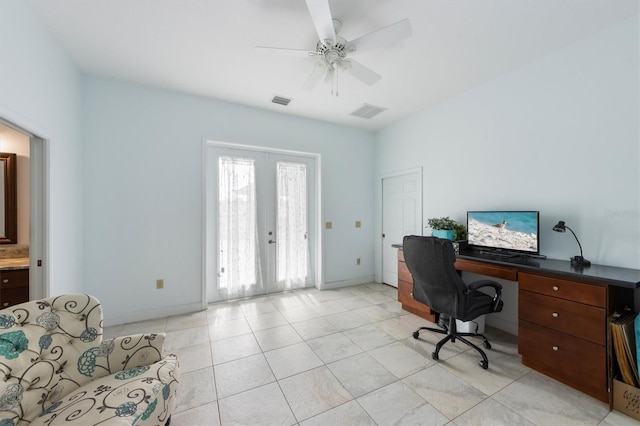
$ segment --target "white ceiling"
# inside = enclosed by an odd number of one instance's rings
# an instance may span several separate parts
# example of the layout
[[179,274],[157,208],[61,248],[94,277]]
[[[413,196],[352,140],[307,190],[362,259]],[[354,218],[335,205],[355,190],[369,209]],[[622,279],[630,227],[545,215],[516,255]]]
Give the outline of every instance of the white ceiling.
[[[344,23],[340,35],[350,40],[405,18],[410,18],[413,36],[388,47],[352,56],[383,76],[374,86],[368,86],[348,75],[341,75],[339,97],[332,97],[330,82],[322,83],[312,93],[300,89],[312,69],[313,59],[262,55],[253,50],[256,45],[315,50],[317,36],[304,0],[27,0],[31,8],[83,72],[205,96],[276,111],[373,130],[380,128],[535,60],[553,51],[615,24],[639,13],[639,0],[329,0],[332,16]],[[370,120],[349,116],[364,103],[389,109]],[[288,107],[270,103],[274,95],[293,98]]]

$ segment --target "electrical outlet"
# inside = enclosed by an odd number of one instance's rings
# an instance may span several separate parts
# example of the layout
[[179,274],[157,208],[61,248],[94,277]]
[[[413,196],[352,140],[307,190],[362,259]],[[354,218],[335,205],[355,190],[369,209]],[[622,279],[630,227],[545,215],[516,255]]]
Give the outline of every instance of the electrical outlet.
[[164,287],[164,279],[157,279],[156,282],[156,288],[159,289],[163,289]]
[[361,260],[362,259],[358,258],[356,260],[356,265],[360,265],[361,264]]

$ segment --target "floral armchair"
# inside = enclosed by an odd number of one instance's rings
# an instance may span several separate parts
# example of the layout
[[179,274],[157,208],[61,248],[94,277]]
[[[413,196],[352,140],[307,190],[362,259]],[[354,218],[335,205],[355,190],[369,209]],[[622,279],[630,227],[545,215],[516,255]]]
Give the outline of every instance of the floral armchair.
[[179,377],[179,367],[176,355],[161,356],[165,334],[143,334],[102,340],[102,309],[98,300],[88,295],[72,294],[32,301],[0,310],[0,408],[0,426],[19,425],[163,425],[168,424],[175,403]]

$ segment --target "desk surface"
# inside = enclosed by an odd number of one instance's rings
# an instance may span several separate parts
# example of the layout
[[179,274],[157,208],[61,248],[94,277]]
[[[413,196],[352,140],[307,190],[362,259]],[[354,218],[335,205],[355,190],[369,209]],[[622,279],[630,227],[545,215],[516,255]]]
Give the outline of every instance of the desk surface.
[[469,252],[461,252],[458,256],[459,258],[491,264],[507,266],[516,268],[522,272],[538,272],[550,273],[569,278],[579,278],[584,281],[589,281],[629,288],[636,288],[640,287],[640,270],[610,266],[593,264],[587,267],[572,266],[570,261],[559,260],[555,259],[542,259],[526,257],[505,258],[501,259]]

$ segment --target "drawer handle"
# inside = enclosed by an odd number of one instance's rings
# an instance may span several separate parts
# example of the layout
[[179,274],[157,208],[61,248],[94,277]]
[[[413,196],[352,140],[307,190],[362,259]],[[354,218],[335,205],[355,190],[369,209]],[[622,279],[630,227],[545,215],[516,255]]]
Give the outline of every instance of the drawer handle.
[[9,283],[9,279],[3,279],[3,283],[6,283],[4,284]]
[[552,315],[554,318],[558,318],[559,316],[560,315],[556,312],[553,312]]
[[558,291],[559,289],[559,287],[558,286],[554,286],[551,288],[555,291]]
[[556,352],[560,349],[559,348],[558,346],[554,346],[552,347],[553,351],[557,351]]
[[6,303],[3,303],[4,308],[5,307],[9,306],[9,302],[4,302]]

